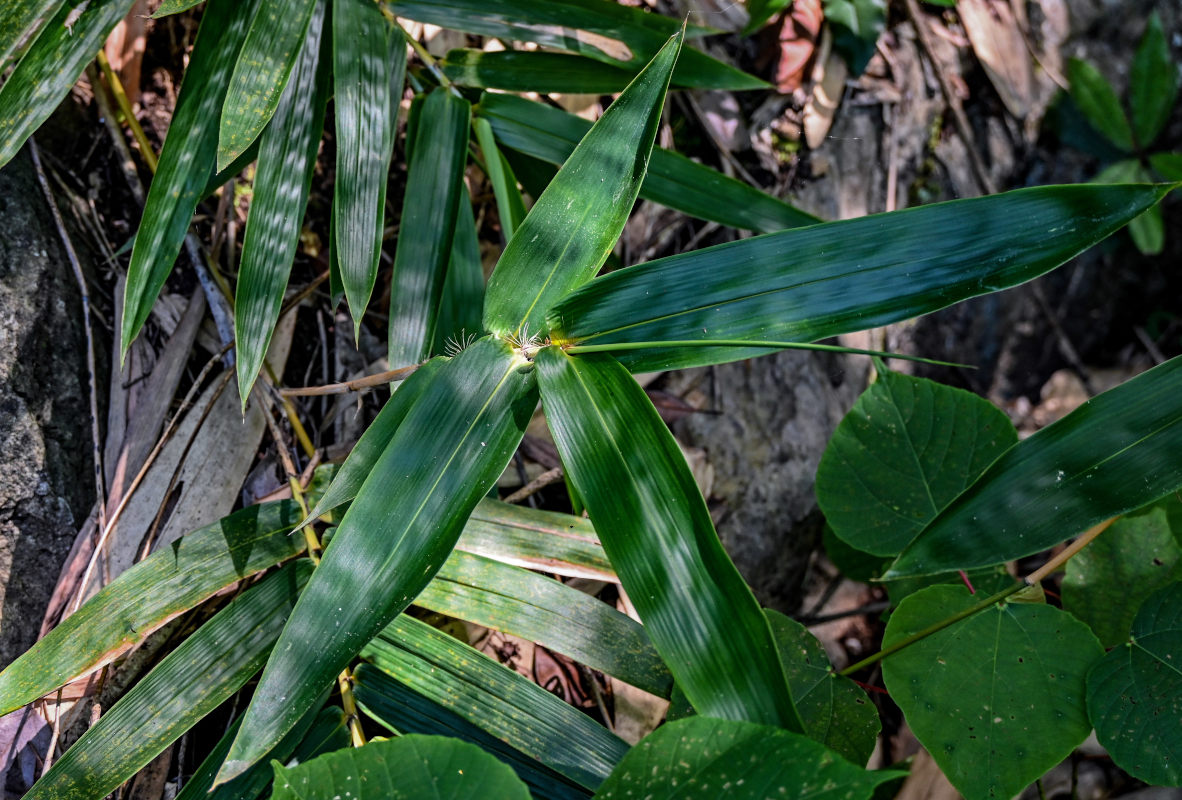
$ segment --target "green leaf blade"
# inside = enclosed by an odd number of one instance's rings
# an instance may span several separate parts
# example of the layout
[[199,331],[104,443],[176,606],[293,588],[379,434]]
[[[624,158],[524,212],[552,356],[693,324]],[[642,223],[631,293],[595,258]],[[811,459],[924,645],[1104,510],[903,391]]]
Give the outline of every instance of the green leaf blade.
[[1087,708],[1099,740],[1119,767],[1138,779],[1154,785],[1182,786],[1182,739],[1177,722],[1182,716],[1182,673],[1179,669],[1177,656],[1182,650],[1182,583],[1175,582],[1150,596],[1137,614],[1129,643],[1112,650],[1092,668],[1087,677]]
[[156,755],[237,690],[263,665],[295,602],[299,589],[311,572],[311,563],[302,559],[271,576],[236,599],[172,652],[62,755],[26,796],[30,800],[86,800],[107,795],[149,762]]
[[462,800],[478,796],[502,798],[506,800],[530,800],[529,791],[510,768],[475,746],[450,737],[411,735],[326,754],[289,769],[274,761],[275,783],[274,800],[311,800],[333,797],[353,797],[359,800]]
[[26,44],[34,39],[48,19],[55,15],[66,0],[14,0],[0,7],[0,71],[5,68],[10,58]]
[[586,281],[601,267],[615,245],[635,201],[647,167],[672,69],[680,51],[682,35],[673,37],[601,117],[548,186],[507,245],[487,286],[484,326],[495,334],[521,337],[545,332],[545,310],[573,288]]
[[1117,147],[1127,153],[1133,152],[1135,148],[1132,129],[1113,88],[1096,67],[1085,61],[1073,58],[1068,61],[1067,70],[1070,96],[1091,125]]
[[508,50],[489,52],[473,49],[453,49],[440,64],[446,76],[458,85],[482,89],[491,88],[522,92],[607,94],[621,91],[634,77],[633,73],[580,55],[539,51]]
[[[1046,272],[1111,234],[1164,196],[1168,186],[1079,185],[1025,189],[982,198],[955,201],[765,235],[637,265],[595,279],[562,300],[547,316],[552,339],[558,344],[598,344],[718,338],[721,332],[737,340],[810,341],[918,316],[968,298],[1020,284]],[[653,348],[620,353],[619,360],[634,372],[700,366],[767,354],[768,350],[745,347]],[[1023,219],[1022,228],[1014,229],[1013,219]]]
[[[966,800],[1012,797],[1069,754],[1091,731],[1082,703],[1086,672],[1104,652],[1088,628],[1065,612],[1042,604],[1001,602],[898,651],[883,661],[883,680],[917,736]],[[885,648],[978,602],[962,587],[942,585],[927,588],[907,597],[892,616],[883,638]]]
[[1000,563],[1040,551],[1105,520],[1145,505],[1182,485],[1182,464],[1175,456],[1182,447],[1182,357],[1174,358],[1092,399],[1071,414],[1016,445],[989,467],[974,484],[947,506],[901,554],[884,578],[926,574]]
[[282,502],[247,508],[185,536],[124,572],[0,673],[0,708],[4,714],[43,696],[71,680],[106,665],[144,640],[150,632],[230,585],[304,551],[304,540],[290,535],[298,520],[299,508],[292,502]]
[[432,91],[423,103],[416,126],[392,276],[388,354],[390,366],[395,368],[419,362],[426,357],[432,345],[461,201],[467,199],[462,176],[466,167],[471,104],[441,86]]
[[334,102],[337,137],[337,178],[334,188],[332,219],[332,239],[343,288],[356,329],[369,301],[376,280],[384,227],[387,175],[394,147],[397,113],[405,76],[406,44],[399,28],[390,24],[372,0],[339,0],[333,15]]
[[1149,16],[1143,37],[1134,55],[1129,78],[1129,100],[1132,122],[1132,130],[1138,145],[1142,148],[1150,148],[1168,121],[1178,95],[1178,73],[1171,57],[1169,47],[1159,14],[1155,12]]
[[232,73],[221,114],[217,156],[218,169],[224,169],[257,138],[274,114],[299,54],[305,43],[306,34],[318,0],[260,0]]
[[835,534],[852,547],[879,556],[896,556],[942,509],[974,481],[987,466],[1017,441],[1017,434],[1006,415],[988,401],[961,390],[894,372],[885,372],[862,395],[836,429],[818,465],[816,491],[819,504]]
[[677,444],[638,385],[612,358],[598,355],[573,358],[550,346],[538,352],[536,362],[546,415],[569,476],[587,507],[608,553],[653,642],[696,709],[704,715],[778,725],[799,731],[803,727],[792,701],[767,620],[717,538],[709,513]]
[[223,783],[251,765],[276,743],[373,635],[405,608],[426,585],[453,548],[472,509],[504,469],[521,438],[537,400],[533,372],[524,370],[525,360],[502,343],[486,337],[440,369],[396,431],[337,530],[267,666],[219,780]]
[[[36,3],[6,3],[0,17],[0,68],[21,37],[42,28],[29,49],[0,89],[0,167],[7,163],[36,129],[49,117],[99,48],[111,30],[126,14],[130,5],[129,0],[95,0],[84,7],[74,19],[75,4],[65,5],[60,2],[53,16],[43,27],[39,24],[55,5],[52,1]],[[13,35],[13,39],[4,38],[5,34]]]
[[298,242],[322,131],[329,92],[329,54],[322,49],[321,38],[327,6],[326,0],[316,0],[306,37],[273,118],[261,136],[250,214],[244,239],[235,298],[235,331],[237,375],[244,408],[269,346],[282,303]]
[[127,349],[146,321],[176,259],[192,217],[215,166],[219,120],[229,75],[242,45],[257,1],[211,0],[203,16],[157,169],[151,184],[129,264],[121,329],[121,354],[126,355]]

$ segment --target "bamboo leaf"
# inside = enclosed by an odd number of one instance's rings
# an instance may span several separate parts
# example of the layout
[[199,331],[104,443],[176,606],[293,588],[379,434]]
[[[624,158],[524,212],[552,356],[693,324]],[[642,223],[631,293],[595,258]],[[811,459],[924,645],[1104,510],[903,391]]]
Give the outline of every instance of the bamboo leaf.
[[1168,121],[1178,95],[1178,73],[1172,59],[1159,14],[1155,12],[1149,16],[1144,34],[1134,56],[1129,77],[1129,100],[1132,122],[1132,128],[1137,144],[1143,148],[1148,148],[1156,139]]
[[[696,217],[739,228],[768,232],[817,223],[818,219],[748,185],[669,150],[655,147],[640,190],[641,197]],[[488,120],[498,140],[504,145],[527,155],[558,165],[562,165],[591,126],[589,122],[559,109],[511,95],[484,93],[477,109],[478,116]]]
[[503,343],[486,337],[440,368],[401,424],[342,521],[268,663],[218,782],[229,780],[257,761],[277,742],[360,649],[362,645],[407,606],[429,581],[453,548],[470,512],[503,470],[521,438],[536,403],[533,371],[525,369],[524,359]]
[[606,556],[590,521],[582,517],[512,505],[498,501],[486,499],[480,502],[472,513],[456,548],[513,565],[559,575],[617,582],[617,578]]
[[275,761],[275,800],[315,800],[332,797],[354,797],[358,800],[465,800],[478,796],[502,798],[506,800],[529,800],[529,791],[510,768],[475,746],[452,738],[437,736],[410,735],[323,755],[307,763],[286,769]]
[[155,175],[151,183],[128,269],[121,329],[121,352],[123,356],[143,325],[175,261],[194,212],[209,178],[214,174],[220,114],[230,72],[236,60],[258,0],[208,0]]
[[426,357],[434,340],[438,309],[443,292],[461,197],[467,198],[462,176],[466,165],[469,134],[470,103],[440,86],[427,96],[416,124],[392,277],[388,353],[389,364],[394,368],[419,362]]
[[770,797],[795,798],[799,800],[869,800],[879,784],[898,779],[903,773],[888,771],[866,771],[849,763],[809,738],[770,726],[727,720],[696,717],[666,724],[648,736],[629,752],[594,797],[598,800],[619,800],[636,797],[666,800],[691,796],[724,797],[734,800],[759,800]]
[[1094,66],[1083,60],[1073,58],[1068,61],[1067,70],[1070,97],[1092,126],[1118,148],[1128,154],[1135,150],[1132,130],[1113,87]]
[[[592,790],[603,780],[628,749],[627,743],[544,689],[465,644],[403,614],[365,648],[364,653],[386,676],[457,714],[489,735],[497,744],[491,749],[502,757],[522,754]],[[376,675],[361,667],[357,672],[357,700],[367,706],[374,695],[388,691]]]
[[316,0],[304,42],[273,118],[262,134],[250,212],[243,245],[235,302],[235,331],[237,372],[243,408],[265,357],[279,313],[296,250],[322,132],[329,91],[330,54],[322,47],[321,36],[327,5],[326,0]]
[[492,128],[487,119],[477,116],[473,121],[473,127],[484,158],[489,180],[493,188],[505,244],[512,239],[514,233],[526,215],[526,211],[522,197],[512,170],[498,148]]
[[300,553],[305,546],[302,538],[289,535],[298,520],[299,508],[289,501],[250,507],[187,535],[128,569],[0,673],[0,715],[44,696],[73,679],[94,671],[128,652],[163,624],[201,603],[225,587]]
[[284,568],[240,596],[174,650],[61,756],[25,797],[29,800],[101,799],[127,780],[161,751],[241,687],[261,668],[294,604],[300,587],[311,572],[311,564],[303,559]]
[[634,78],[634,73],[581,55],[543,51],[508,50],[490,52],[474,49],[452,49],[440,64],[446,76],[458,85],[484,89],[491,88],[522,92],[607,94],[621,91]]
[[[1067,613],[1042,603],[999,603],[916,642],[883,660],[883,681],[915,733],[956,788],[969,800],[1014,796],[1064,758],[1086,738],[1091,729],[1082,702],[1086,672],[1103,654],[1102,648],[1087,627]],[[907,597],[890,619],[884,637],[884,649],[978,602],[962,587],[940,585],[928,588]]]
[[879,556],[896,556],[941,510],[977,478],[998,457],[1017,441],[1017,433],[1005,413],[977,395],[932,381],[883,370],[835,430],[817,468],[816,492],[819,504],[835,534],[853,548]]
[[606,551],[658,651],[662,654],[680,688],[702,715],[759,722],[801,731],[803,725],[794,707],[768,623],[748,587],[721,546],[705,504],[679,448],[645,394],[626,371],[609,356],[568,357],[558,348],[546,347],[536,357],[542,396],[549,424],[569,476],[589,512]]
[[545,311],[557,300],[594,275],[612,251],[634,203],[647,166],[670,77],[681,46],[682,34],[675,35],[605,112],[550,183],[503,252],[487,288],[484,318],[486,328],[494,333],[522,338],[545,332]]
[[1176,357],[1090,400],[1072,413],[1014,446],[988,468],[975,483],[948,505],[900,555],[884,578],[926,574],[1000,563],[1044,550],[1100,522],[1147,504],[1182,486],[1182,463],[1175,456],[1182,447],[1182,357]]
[[433,580],[415,600],[417,606],[528,639],[658,696],[669,697],[673,679],[640,625],[600,600],[544,576],[467,552],[454,551]]
[[201,4],[205,0],[162,0],[161,4],[151,16],[154,19],[176,14],[189,10]]
[[400,29],[386,21],[378,5],[370,0],[339,0],[333,15],[334,102],[337,138],[337,168],[332,211],[333,240],[342,286],[357,330],[376,281],[384,225],[387,176],[395,139],[397,114],[405,77],[406,45]]
[[[964,299],[1016,285],[1043,274],[1111,234],[1161,198],[1170,186],[1077,185],[1024,189],[983,198],[961,200],[761,236],[648,262],[597,278],[562,300],[546,317],[556,344],[640,342],[720,338],[808,341],[895,322],[942,308]],[[618,359],[633,371],[691,367],[751,357],[768,351],[738,346],[733,347],[655,348],[621,353]]]
[[1142,512],[1121,518],[1068,562],[1067,571],[1060,588],[1063,608],[1088,624],[1106,648],[1117,647],[1127,641],[1135,618],[1144,601],[1160,588],[1182,580],[1182,547],[1174,537],[1166,509],[1168,504],[1175,501],[1171,495],[1167,501],[1155,504]]
[[458,207],[454,237],[450,249],[449,261],[440,302],[432,350],[436,353],[455,352],[463,347],[481,332],[484,291],[484,276],[478,236],[471,204],[467,192],[463,189]]
[[[111,30],[128,12],[131,0],[95,0],[89,3],[76,16],[77,4],[64,4],[50,0],[16,2],[5,0],[0,15],[0,69],[21,40],[40,29],[33,43],[0,89],[0,167],[7,163],[36,129],[49,117],[102,44]],[[53,11],[53,17],[47,22],[43,21]]]
[[1091,668],[1087,677],[1087,708],[1098,738],[1119,767],[1138,779],[1154,785],[1182,786],[1182,738],[1177,721],[1182,715],[1182,674],[1179,670],[1177,656],[1182,650],[1182,583],[1174,582],[1150,596],[1136,615],[1130,640],[1112,650]]
[[[401,17],[494,38],[536,42],[545,46],[572,52],[634,73],[642,68],[682,26],[680,21],[641,9],[597,0],[398,0],[393,5],[394,12]],[[674,74],[678,86],[735,90],[768,88],[768,83],[688,47]],[[713,32],[707,28],[689,27],[688,36]]]
[[305,45],[307,30],[312,19],[317,0],[260,0],[233,69],[222,110],[217,157],[218,169],[225,168],[256,139],[275,113],[300,51]]
[[44,24],[59,11],[65,0],[11,0],[0,7],[0,72],[6,67],[10,58],[15,55],[38,34]]

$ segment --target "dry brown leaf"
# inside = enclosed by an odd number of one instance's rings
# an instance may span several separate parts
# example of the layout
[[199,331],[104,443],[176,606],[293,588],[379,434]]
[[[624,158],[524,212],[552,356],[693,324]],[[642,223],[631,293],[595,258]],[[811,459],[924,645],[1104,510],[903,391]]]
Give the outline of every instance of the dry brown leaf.
[[820,0],[795,0],[790,11],[781,18],[778,34],[778,59],[773,82],[780,93],[790,93],[802,87],[805,75],[812,63],[824,18]]
[[827,28],[823,36],[817,64],[814,69],[813,78],[815,82],[812,94],[805,106],[803,114],[803,125],[806,142],[810,149],[816,149],[823,144],[833,123],[834,117],[841,101],[849,68],[844,59],[831,49],[831,34]]
[[143,57],[146,47],[146,35],[149,18],[148,0],[135,0],[126,17],[115,26],[105,43],[104,51],[113,69],[119,77],[132,108],[138,103],[140,98],[141,70]]
[[1035,98],[1034,64],[1018,21],[1008,0],[959,0],[957,10],[973,49],[1007,109],[1016,118],[1023,119],[1029,114]]

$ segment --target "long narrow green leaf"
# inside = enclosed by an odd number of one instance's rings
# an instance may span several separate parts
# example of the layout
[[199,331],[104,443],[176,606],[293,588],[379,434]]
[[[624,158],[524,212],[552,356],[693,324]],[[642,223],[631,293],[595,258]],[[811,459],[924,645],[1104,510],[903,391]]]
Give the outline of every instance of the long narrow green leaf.
[[480,556],[458,551],[453,552],[433,580],[414,601],[417,606],[528,639],[654,694],[669,697],[673,679],[640,625],[600,600],[544,576]]
[[151,16],[154,19],[176,14],[189,10],[201,4],[205,0],[162,0],[161,4]]
[[469,195],[463,190],[458,208],[454,237],[451,246],[447,272],[440,301],[432,351],[436,353],[449,353],[460,349],[482,331],[482,315],[485,283],[478,235]]
[[514,565],[560,575],[616,582],[617,578],[588,519],[571,515],[533,509],[486,499],[480,502],[472,513],[456,548]]
[[0,7],[0,72],[6,67],[9,59],[36,36],[48,19],[55,15],[66,0],[10,0]]
[[682,33],[671,40],[608,109],[575,150],[541,196],[506,247],[488,283],[484,319],[486,328],[494,333],[522,338],[545,332],[545,311],[556,301],[593,276],[610,254],[627,220],[645,174],[671,73],[681,47]]
[[397,113],[405,76],[406,46],[401,30],[385,19],[378,5],[370,0],[340,0],[334,5],[332,26],[337,147],[337,168],[332,211],[333,239],[342,284],[355,325],[358,328],[375,283],[381,250],[387,177],[395,139]]
[[[636,265],[594,280],[559,303],[546,318],[556,344],[662,341],[718,338],[812,341],[845,332],[888,324],[946,307],[963,299],[1017,285],[1045,273],[1114,232],[1165,195],[1171,185],[1079,185],[1025,189],[982,198],[955,201],[766,235]],[[691,367],[751,357],[768,352],[744,347],[657,348],[621,353],[618,359],[633,371]]]
[[433,342],[439,304],[442,296],[461,197],[467,199],[462,176],[466,165],[471,110],[468,101],[441,87],[431,92],[423,103],[415,128],[415,141],[411,155],[392,276],[388,352],[389,364],[395,368],[420,361],[427,355]]
[[433,359],[423,365],[400,385],[361,437],[344,463],[337,472],[331,484],[309,515],[309,521],[355,498],[358,492],[380,457],[384,453],[398,428],[418,399],[422,395],[444,363],[445,359]]
[[299,53],[305,44],[307,30],[313,15],[317,0],[260,0],[235,65],[222,109],[217,157],[218,169],[228,165],[256,139],[275,113]]
[[[466,645],[404,614],[364,649],[364,655],[396,681],[403,684],[456,713],[505,744],[589,788],[596,788],[628,749],[627,743],[544,689]],[[358,699],[364,703],[365,695],[359,690]],[[358,683],[366,683],[363,672]]]
[[220,114],[230,72],[236,60],[258,0],[208,0],[155,175],[151,183],[128,269],[121,329],[121,352],[124,356],[148,316],[180,250],[191,219],[209,178],[214,175]]
[[287,501],[248,508],[186,535],[123,573],[0,673],[0,714],[7,713],[51,692],[71,680],[108,664],[144,640],[151,632],[235,582],[297,555],[304,547],[303,538],[289,535],[298,520],[299,508]]
[[1098,523],[1142,506],[1182,486],[1182,395],[1182,357],[1176,357],[1092,399],[1067,416],[1012,447],[939,514],[901,554],[883,578],[930,574],[948,570],[1001,563],[1044,550]]
[[[433,676],[440,679],[430,686],[438,685],[438,702],[400,683],[372,664],[363,664],[354,672],[355,696],[364,712],[393,733],[400,734],[417,733],[451,736],[477,745],[511,766],[539,800],[585,800],[591,796],[591,791],[573,780],[508,745],[496,734],[487,732],[476,723],[443,704],[453,705],[444,671],[436,671]],[[478,665],[482,661],[474,656],[470,661]],[[503,702],[494,698],[489,701],[496,705]],[[480,716],[468,714],[478,721]],[[505,703],[506,710],[512,707]]]
[[721,546],[705,504],[679,448],[645,394],[626,371],[608,355],[567,356],[559,348],[546,347],[536,357],[541,391],[549,425],[568,473],[595,524],[605,548],[656,647],[664,657],[680,687],[700,714],[777,725],[799,732],[804,730],[791,698],[770,628],[752,593]]
[[1129,77],[1129,99],[1132,127],[1138,147],[1145,148],[1151,146],[1169,119],[1178,95],[1178,71],[1173,61],[1159,14],[1155,11],[1148,18],[1144,35],[1134,56]]
[[1073,58],[1068,61],[1067,70],[1071,98],[1093,127],[1121,150],[1127,153],[1133,152],[1134,148],[1132,129],[1113,87],[1096,67],[1083,60]]
[[476,49],[453,49],[440,64],[446,76],[458,85],[482,89],[491,88],[525,92],[549,93],[554,92],[604,94],[619,92],[633,79],[634,73],[581,55],[540,51],[508,50],[488,52]]
[[[396,0],[393,7],[398,16],[495,38],[530,41],[575,53],[635,72],[656,55],[668,38],[682,27],[679,21],[640,9],[602,0]],[[676,84],[689,87],[736,90],[769,88],[767,83],[688,47],[675,73]],[[711,32],[705,28],[688,28],[688,36]]]
[[[100,47],[110,31],[127,13],[131,0],[95,0],[85,6],[75,19],[76,4],[60,5],[52,19],[46,23],[26,54],[0,90],[0,166],[6,164],[17,152],[31,133],[47,119]],[[9,8],[1,12],[0,25],[29,25],[23,31],[0,28],[0,37],[10,30],[17,36],[29,33],[52,7],[51,3],[30,4],[17,2],[11,10],[21,17],[8,20]],[[0,69],[3,65],[5,51],[15,47],[17,42],[0,38]],[[6,7],[13,1],[5,0]]]
[[329,93],[330,55],[321,38],[328,0],[316,0],[304,42],[274,116],[262,135],[249,219],[244,240],[235,300],[235,328],[237,373],[243,409],[265,357],[279,313],[296,250],[320,140]]
[[469,513],[503,470],[521,438],[536,404],[535,376],[521,356],[496,339],[485,338],[440,368],[401,424],[342,521],[265,670],[218,782],[224,782],[250,766],[277,742],[322,691],[375,633],[402,611],[425,586],[454,547]]
[[312,567],[309,561],[302,560],[282,569],[239,597],[174,650],[61,756],[26,796],[27,800],[96,800],[107,795],[244,684],[261,667],[280,632]]
[[[648,171],[640,189],[641,197],[698,218],[714,221],[737,228],[770,232],[817,223],[818,219],[757,189],[671,151],[654,147]],[[586,120],[559,109],[512,95],[485,93],[477,108],[477,115],[488,120],[500,142],[517,151],[557,165],[562,165],[591,126]]]
[[473,119],[473,126],[485,163],[489,180],[493,189],[501,224],[504,242],[508,243],[526,215],[525,207],[512,170],[498,148],[492,128],[487,119],[480,117]]

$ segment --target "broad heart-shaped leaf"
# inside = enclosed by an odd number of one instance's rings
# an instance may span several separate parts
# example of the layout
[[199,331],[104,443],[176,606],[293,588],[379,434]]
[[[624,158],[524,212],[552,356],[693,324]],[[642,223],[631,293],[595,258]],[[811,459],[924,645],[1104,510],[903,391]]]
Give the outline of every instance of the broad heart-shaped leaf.
[[1155,12],[1149,16],[1143,37],[1134,56],[1129,77],[1129,101],[1133,132],[1137,143],[1142,149],[1151,146],[1170,117],[1178,94],[1178,74],[1164,33],[1160,16]]
[[[640,189],[641,197],[696,217],[740,228],[769,232],[816,223],[820,220],[770,195],[672,151],[654,146],[648,170]],[[562,165],[592,125],[588,121],[559,109],[512,95],[484,93],[477,109],[478,114],[489,121],[498,140],[516,151],[556,165]]]
[[609,356],[570,357],[554,346],[541,349],[535,358],[547,420],[570,479],[585,504],[606,551],[658,651],[662,654],[679,686],[700,714],[727,719],[753,721],[802,731],[802,721],[794,708],[769,625],[751,592],[721,546],[705,504],[677,443],[640,387],[624,369]]
[[475,49],[455,49],[450,51],[440,65],[449,79],[462,86],[477,88],[491,88],[525,92],[591,93],[602,94],[619,92],[633,79],[634,73],[581,55],[543,51],[508,50],[491,52]]
[[1147,597],[1162,587],[1182,580],[1182,550],[1171,529],[1165,503],[1178,502],[1172,497],[1140,513],[1121,518],[1069,561],[1061,589],[1063,607],[1089,625],[1105,647],[1114,647],[1126,641],[1138,610]]
[[417,606],[528,639],[661,697],[668,697],[672,689],[672,678],[641,626],[613,607],[570,586],[523,569],[457,550],[453,552],[430,584],[414,599]]
[[305,46],[307,29],[313,16],[318,0],[259,0],[244,43],[236,61],[222,109],[217,157],[218,169],[226,167],[256,139],[274,114],[299,54]]
[[507,244],[487,286],[484,316],[485,327],[494,333],[522,338],[545,333],[545,312],[557,300],[594,275],[610,254],[627,220],[645,174],[671,74],[681,48],[683,33],[676,34],[603,114],[538,199],[512,239]]
[[[669,37],[682,27],[680,21],[641,9],[597,0],[397,0],[395,12],[401,17],[500,39],[531,41],[550,47],[573,52],[636,72],[658,52]],[[688,87],[736,90],[769,88],[766,82],[720,62],[698,51],[688,47],[675,72],[677,84]],[[694,36],[713,31],[689,26],[687,35]]]
[[25,797],[29,800],[101,799],[133,775],[173,741],[240,688],[259,670],[280,632],[311,569],[310,562],[301,559],[269,577],[236,599],[176,648],[63,754]]
[[[561,301],[547,316],[552,338],[558,344],[607,344],[714,339],[810,341],[914,317],[978,295],[1017,285],[1043,274],[1111,234],[1161,198],[1172,186],[1076,186],[1028,188],[983,198],[960,200],[770,234],[644,263],[597,278]],[[767,348],[654,346],[620,353],[620,361],[633,372],[699,366],[767,354]]]
[[[1068,755],[1091,731],[1083,706],[1086,672],[1104,653],[1089,628],[1064,611],[1042,604],[1001,602],[906,647],[883,660],[883,681],[915,734],[966,800],[1011,798]],[[979,600],[956,586],[932,586],[907,597],[888,621],[883,643],[884,648],[972,606]]]
[[1067,66],[1067,75],[1070,87],[1069,92],[1071,98],[1093,127],[1121,150],[1125,152],[1132,152],[1135,146],[1131,127],[1113,87],[1093,65],[1083,60],[1071,58]]
[[883,369],[878,380],[864,392],[834,432],[817,468],[816,491],[818,502],[835,534],[854,548],[880,556],[897,555],[940,510],[972,483],[993,461],[1017,441],[1017,433],[1005,413],[986,400],[962,390]]
[[1094,398],[1065,417],[1014,446],[988,468],[976,482],[947,506],[901,554],[884,578],[926,574],[1000,563],[1038,552],[1103,521],[1147,504],[1182,486],[1182,461],[1176,457],[1182,449],[1182,357],[1176,357]]
[[[130,0],[93,0],[74,18],[77,4],[59,5],[57,12],[44,26],[25,55],[0,89],[0,166],[6,164],[18,151],[30,134],[47,119],[100,47],[110,31],[128,11]],[[0,36],[7,34],[18,36],[34,31],[53,4],[6,1],[0,15]],[[7,54],[17,44],[16,40],[0,39],[0,70]],[[22,31],[12,26],[30,26]],[[20,18],[10,18],[9,14],[20,14]]]
[[6,67],[9,59],[34,38],[46,22],[60,9],[65,0],[12,0],[0,7],[0,72]]
[[247,508],[186,535],[124,572],[0,673],[0,714],[5,714],[47,694],[71,680],[108,664],[142,642],[151,632],[230,585],[300,553],[305,548],[303,538],[289,535],[299,518],[299,508],[288,501]]
[[864,691],[851,680],[834,672],[821,643],[801,624],[778,612],[769,609],[765,611],[775,637],[796,707],[802,718],[806,735],[842,756],[854,764],[865,764],[871,757],[881,726],[877,710]]
[[[628,744],[572,706],[527,679],[467,645],[415,619],[402,615],[365,648],[363,655],[379,669],[372,671],[364,665],[355,672],[358,702],[380,720],[403,731],[445,733],[470,739],[513,765],[532,784],[549,770],[578,785],[594,790],[628,750]],[[465,721],[464,725],[449,729],[449,716],[420,707],[417,720],[412,698],[395,688],[398,684]],[[474,726],[483,734],[474,737],[468,725]]]
[[500,341],[486,337],[440,368],[401,424],[342,521],[268,663],[218,782],[230,779],[259,759],[277,742],[374,634],[401,612],[426,585],[454,547],[469,513],[503,470],[519,442],[537,401],[534,375],[522,357]]
[[461,201],[468,202],[463,180],[469,134],[470,103],[440,86],[427,96],[417,120],[392,275],[389,325],[388,358],[392,368],[420,362],[431,348]]
[[249,217],[244,240],[235,299],[236,364],[243,408],[265,357],[278,316],[294,258],[323,126],[330,84],[330,51],[321,44],[327,4],[326,0],[316,0],[304,42],[273,118],[262,134]]
[[151,183],[128,269],[121,329],[121,352],[124,356],[146,319],[177,257],[191,219],[210,176],[214,173],[219,121],[228,78],[236,60],[258,0],[208,0],[155,175]]
[[856,767],[807,737],[770,726],[727,720],[696,717],[665,724],[634,746],[596,794],[594,800],[622,800],[639,797],[661,800],[695,797],[735,800],[763,800],[770,797],[803,800],[868,800],[878,785],[901,777],[903,773],[887,771],[868,771]]
[[1099,739],[1117,765],[1133,776],[1150,784],[1174,786],[1182,785],[1182,730],[1178,723],[1182,716],[1182,671],[1179,667],[1179,656],[1182,652],[1182,583],[1175,582],[1150,596],[1137,614],[1128,643],[1112,650],[1089,671],[1087,678],[1087,709]]
[[400,29],[388,21],[373,0],[338,0],[334,7],[332,25],[337,153],[337,163],[332,212],[332,241],[344,292],[356,327],[359,323],[373,291],[381,250],[387,177],[395,139],[398,104],[402,94],[406,60],[406,44]]
[[325,800],[332,797],[346,797],[358,800],[468,800],[475,797],[502,798],[506,800],[530,800],[530,792],[511,769],[476,746],[449,737],[412,734],[391,740],[376,742],[323,755],[304,764],[289,769],[274,761],[275,787],[272,800]]
[[[195,772],[189,777],[175,800],[254,800],[267,790],[273,780],[273,768],[267,763],[257,764],[238,778],[211,791],[213,779],[228,751],[242,721],[240,716],[229,728]],[[330,707],[309,711],[267,757],[289,763],[301,763],[321,753],[350,746],[350,738],[346,728],[346,716],[340,708]]]

